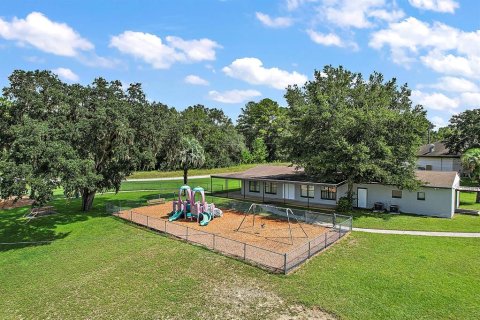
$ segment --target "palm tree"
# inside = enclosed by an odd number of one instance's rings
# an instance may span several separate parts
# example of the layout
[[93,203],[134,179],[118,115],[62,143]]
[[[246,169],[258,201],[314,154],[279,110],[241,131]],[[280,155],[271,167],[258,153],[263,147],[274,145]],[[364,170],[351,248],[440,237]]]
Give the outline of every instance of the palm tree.
[[[463,154],[461,159],[463,168],[470,172],[470,177],[480,185],[480,148],[473,148],[468,150]],[[476,202],[480,204],[480,192],[477,192]]]
[[199,141],[193,137],[182,137],[180,141],[179,145],[174,145],[172,149],[168,156],[168,162],[176,167],[180,166],[183,170],[184,174],[183,176],[184,184],[187,184],[188,178],[188,170],[191,168],[196,168],[200,167],[204,164],[205,160],[205,155],[204,150]]

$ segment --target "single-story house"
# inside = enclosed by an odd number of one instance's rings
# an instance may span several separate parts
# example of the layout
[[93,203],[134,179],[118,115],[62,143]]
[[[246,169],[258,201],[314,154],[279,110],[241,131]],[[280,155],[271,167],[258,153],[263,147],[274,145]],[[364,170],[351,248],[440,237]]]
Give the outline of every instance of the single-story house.
[[[229,192],[228,197],[248,199],[254,201],[291,204],[312,207],[318,207],[332,210],[336,207],[338,200],[347,194],[347,186],[346,182],[334,183],[314,182],[304,174],[303,170],[288,166],[261,165],[239,173],[222,174],[212,175],[212,179],[219,178],[226,180],[228,190],[228,180],[241,180],[241,190]],[[393,185],[388,185],[377,183],[355,184],[354,189],[356,196],[354,207],[372,209],[381,203],[388,211],[397,209],[401,212],[423,215],[451,218],[459,204],[459,187],[460,179],[458,173],[454,171],[416,171],[417,179],[423,182],[421,187],[414,191],[402,190]]]
[[428,144],[421,146],[417,154],[417,166],[419,170],[436,171],[455,171],[461,173],[462,171],[461,158],[461,154],[452,152],[446,147],[444,143],[440,142],[433,142],[435,143]]

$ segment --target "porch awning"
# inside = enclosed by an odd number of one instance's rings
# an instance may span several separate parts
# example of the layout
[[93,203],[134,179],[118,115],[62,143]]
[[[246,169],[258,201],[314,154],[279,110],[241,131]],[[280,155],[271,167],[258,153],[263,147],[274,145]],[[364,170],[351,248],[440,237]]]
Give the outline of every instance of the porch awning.
[[459,191],[476,192],[480,192],[480,187],[463,186],[459,186],[455,189]]

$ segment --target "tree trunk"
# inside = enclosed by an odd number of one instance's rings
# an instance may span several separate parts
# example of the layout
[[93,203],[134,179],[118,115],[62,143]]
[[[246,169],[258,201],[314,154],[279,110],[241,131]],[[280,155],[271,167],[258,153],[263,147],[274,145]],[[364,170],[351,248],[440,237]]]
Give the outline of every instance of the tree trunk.
[[93,202],[96,192],[97,191],[92,191],[85,189],[82,193],[82,211],[84,211],[84,212],[88,211],[92,208]]
[[347,198],[349,202],[350,208],[354,207],[353,206],[353,200],[354,196],[353,187],[354,184],[352,180],[348,179],[347,182],[348,189],[347,190]]
[[183,171],[184,171],[183,179],[184,183],[184,185],[187,185],[188,179],[188,169],[187,165],[184,165]]
[[480,203],[480,192],[477,192],[476,199],[476,203]]

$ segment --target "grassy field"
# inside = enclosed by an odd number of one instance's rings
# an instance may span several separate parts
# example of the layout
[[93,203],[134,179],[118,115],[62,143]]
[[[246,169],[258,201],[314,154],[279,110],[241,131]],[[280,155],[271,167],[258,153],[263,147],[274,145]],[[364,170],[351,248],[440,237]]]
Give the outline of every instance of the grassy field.
[[[206,175],[224,173],[240,172],[257,166],[262,164],[243,164],[235,166],[222,168],[204,169],[191,169],[187,172],[191,176]],[[127,178],[130,179],[134,179],[157,178],[183,177],[183,171],[178,170],[176,171],[137,171]],[[267,163],[270,165],[289,165],[289,163]]]
[[371,211],[356,210],[348,213],[354,215],[353,223],[354,227],[364,228],[383,229],[430,231],[445,231],[468,232],[480,232],[480,217],[460,214],[456,214],[452,219],[429,217],[402,214],[398,215],[395,215],[383,213],[374,213]]
[[[121,186],[121,191],[147,190],[151,190],[170,191],[178,192],[178,188],[183,184],[183,180],[160,180],[158,181],[124,181]],[[226,183],[224,179],[214,179],[211,186],[211,178],[197,178],[195,179],[189,179],[188,183],[192,188],[198,186],[203,187],[205,190],[210,191],[212,187],[215,192],[224,191],[226,187]],[[240,180],[228,180],[228,189],[236,189],[240,188]]]
[[52,203],[60,213],[26,223],[21,217],[27,208],[0,211],[0,242],[54,240],[48,245],[0,245],[0,319],[34,319],[38,318],[61,319],[81,318],[96,319],[202,319],[206,318],[257,319],[274,319],[300,314],[306,318],[322,315],[322,309],[343,319],[427,319],[438,318],[461,319],[479,319],[478,290],[480,286],[480,239],[463,239],[431,238],[354,233],[289,276],[273,275],[259,269],[195,246],[141,229],[104,214],[105,201],[146,199],[156,195],[151,192],[132,192],[117,194],[105,194],[96,199],[93,211],[86,214],[77,211],[80,205],[78,200],[67,201],[59,198]]
[[465,209],[480,210],[480,203],[476,203],[476,193],[472,192],[461,192],[460,199],[460,207]]

